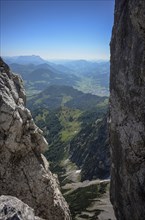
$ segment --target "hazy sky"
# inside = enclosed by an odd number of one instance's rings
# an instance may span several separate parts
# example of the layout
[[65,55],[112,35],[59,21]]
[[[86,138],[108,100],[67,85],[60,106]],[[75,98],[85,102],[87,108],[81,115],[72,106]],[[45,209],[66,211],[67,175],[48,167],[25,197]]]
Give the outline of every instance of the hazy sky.
[[0,34],[1,39],[0,46],[2,56],[33,55],[31,54],[39,55],[46,59],[65,59],[63,58],[72,59],[109,59],[109,47],[114,15],[114,0],[83,0],[79,1],[75,0],[51,0],[0,0],[1,4],[1,30]]

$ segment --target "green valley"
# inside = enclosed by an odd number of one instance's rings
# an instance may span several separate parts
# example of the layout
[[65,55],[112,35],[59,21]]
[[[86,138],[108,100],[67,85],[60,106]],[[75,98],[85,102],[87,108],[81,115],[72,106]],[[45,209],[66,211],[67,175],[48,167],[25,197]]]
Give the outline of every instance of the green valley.
[[[44,134],[49,144],[49,148],[45,155],[49,162],[51,171],[58,175],[62,191],[70,206],[71,212],[74,220],[85,219],[97,219],[97,216],[102,212],[97,207],[98,202],[106,192],[108,186],[108,182],[104,182],[104,179],[109,178],[110,174],[110,159],[107,124],[108,98],[83,93],[69,86],[62,86],[55,85],[47,87],[47,89],[40,93],[31,97],[31,98],[28,102],[28,106],[32,111],[36,123],[44,132]],[[100,189],[105,186],[104,191]],[[98,180],[101,179],[102,183]]]

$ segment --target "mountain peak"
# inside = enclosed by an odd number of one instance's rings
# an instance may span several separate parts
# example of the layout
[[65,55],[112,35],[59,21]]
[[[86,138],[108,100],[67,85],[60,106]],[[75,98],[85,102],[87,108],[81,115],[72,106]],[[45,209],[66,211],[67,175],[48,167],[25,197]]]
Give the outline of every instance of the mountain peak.
[[38,65],[43,63],[47,63],[47,61],[42,58],[38,55],[19,55],[21,56],[9,57],[3,57],[6,63],[7,62],[9,64],[13,63],[22,64],[34,64]]

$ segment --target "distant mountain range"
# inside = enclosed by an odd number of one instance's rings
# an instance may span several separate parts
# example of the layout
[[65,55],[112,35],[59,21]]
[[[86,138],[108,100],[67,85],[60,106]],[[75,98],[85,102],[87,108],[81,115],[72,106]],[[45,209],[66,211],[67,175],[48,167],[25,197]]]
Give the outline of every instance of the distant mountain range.
[[109,84],[110,66],[109,62],[100,62],[81,60],[65,61],[60,63],[60,64],[47,61],[38,56],[20,56],[18,57],[4,57],[5,61],[8,63],[12,70],[16,73],[20,73],[25,81],[26,88],[27,94],[32,95],[38,93],[42,91],[50,85],[65,85],[72,86],[76,88],[85,93],[89,93],[102,96],[109,96]]
[[3,57],[4,61],[9,64],[15,63],[20,64],[35,64],[37,65],[40,64],[48,62],[40,57],[41,56],[31,55],[30,56],[28,55],[24,56],[16,56],[12,57],[8,56]]

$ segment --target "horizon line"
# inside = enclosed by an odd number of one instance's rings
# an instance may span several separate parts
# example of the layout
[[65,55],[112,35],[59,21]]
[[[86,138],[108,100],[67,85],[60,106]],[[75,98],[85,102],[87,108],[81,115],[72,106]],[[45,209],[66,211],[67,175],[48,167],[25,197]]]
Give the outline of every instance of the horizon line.
[[11,58],[26,57],[38,57],[46,61],[51,60],[87,60],[85,61],[89,60],[92,61],[90,60],[97,61],[102,61],[100,60],[104,61],[108,61],[111,59],[107,58],[100,58],[102,57],[98,58],[43,58],[42,56],[33,54],[29,55],[25,54],[26,55],[12,55],[14,56],[8,55],[3,55],[5,56],[1,55],[1,57],[6,58]]

